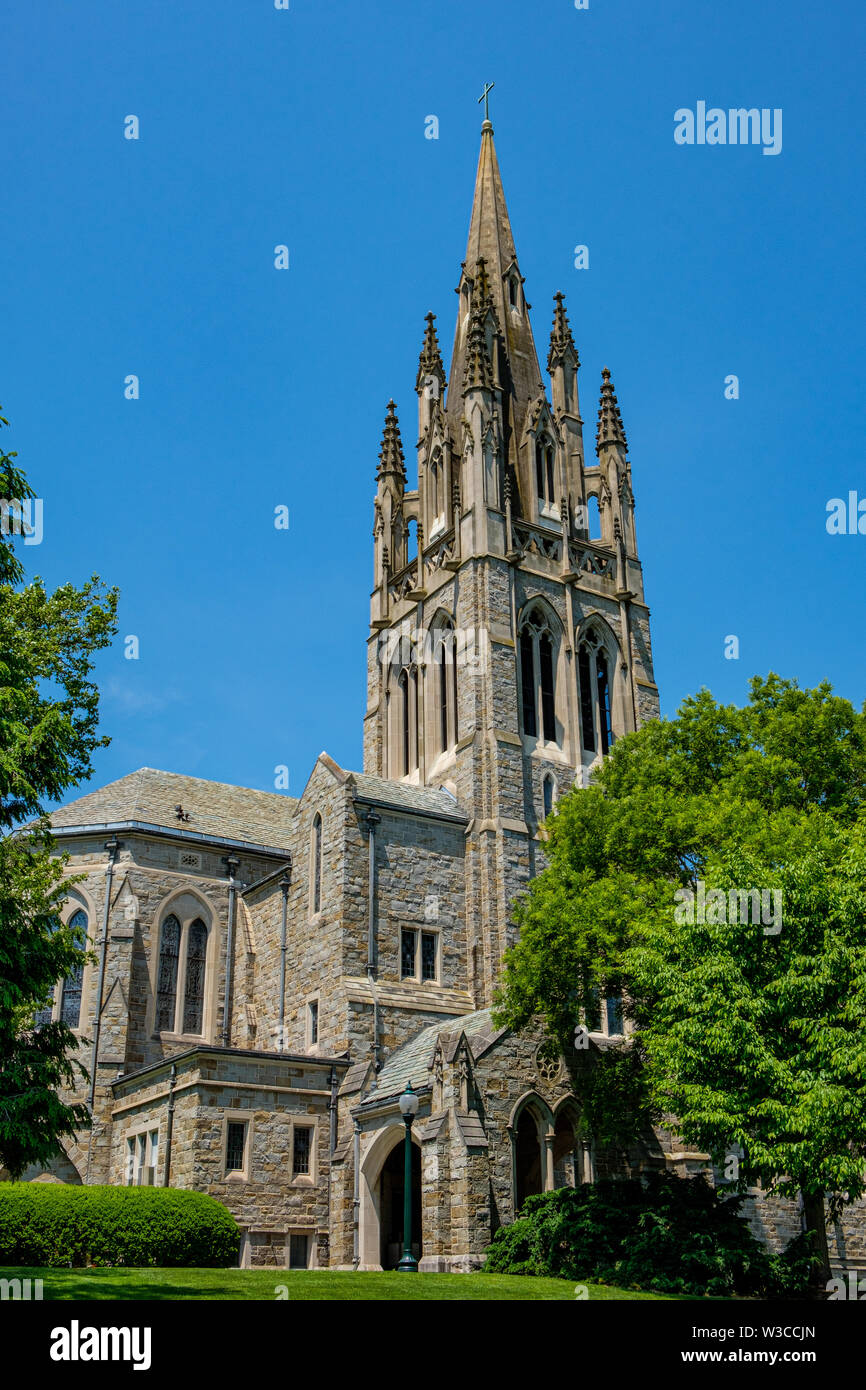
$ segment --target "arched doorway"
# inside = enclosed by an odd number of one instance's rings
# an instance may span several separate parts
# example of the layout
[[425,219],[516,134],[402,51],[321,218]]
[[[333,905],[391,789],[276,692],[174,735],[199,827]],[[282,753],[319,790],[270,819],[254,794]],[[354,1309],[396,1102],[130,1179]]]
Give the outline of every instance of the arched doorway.
[[515,1214],[519,1211],[527,1197],[540,1193],[544,1190],[543,1178],[542,1151],[538,1120],[530,1107],[526,1106],[521,1112],[517,1124],[515,1134]]
[[[383,1164],[379,1181],[380,1240],[380,1263],[384,1270],[395,1269],[404,1251],[404,1191],[405,1141],[396,1143]],[[419,1147],[414,1142],[411,1146],[412,1233],[412,1251],[416,1259],[420,1260],[422,1251],[421,1238],[421,1157]]]

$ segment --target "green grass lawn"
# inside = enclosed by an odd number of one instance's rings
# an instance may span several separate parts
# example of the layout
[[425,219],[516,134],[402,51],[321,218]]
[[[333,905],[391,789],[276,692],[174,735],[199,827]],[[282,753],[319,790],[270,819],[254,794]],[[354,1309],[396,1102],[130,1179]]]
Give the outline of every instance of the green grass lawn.
[[[351,1300],[515,1300],[574,1301],[575,1284],[564,1280],[492,1274],[403,1274],[395,1272],[372,1272],[204,1269],[127,1268],[58,1270],[47,1269],[0,1268],[0,1279],[42,1278],[44,1300],[164,1300],[181,1299],[270,1301],[280,1297],[295,1301]],[[589,1284],[589,1300],[662,1299],[663,1295],[633,1292]]]

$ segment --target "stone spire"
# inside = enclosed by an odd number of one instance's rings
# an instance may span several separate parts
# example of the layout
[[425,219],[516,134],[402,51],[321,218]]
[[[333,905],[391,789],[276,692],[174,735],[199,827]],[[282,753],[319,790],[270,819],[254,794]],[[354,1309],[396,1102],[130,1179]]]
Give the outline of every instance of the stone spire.
[[404,486],[406,481],[405,462],[395,404],[392,398],[388,404],[377,473],[378,479],[394,474]]
[[598,451],[607,446],[614,445],[620,446],[623,452],[627,451],[627,443],[619,408],[609,369],[605,367],[602,372],[603,377],[598,415],[597,436],[596,446]]
[[435,379],[439,384],[438,395],[433,387],[437,400],[444,389],[446,377],[435,325],[435,316],[432,312],[427,314],[425,319],[426,325],[416,382],[416,390],[420,392],[431,389],[431,382]]
[[554,295],[555,303],[554,317],[547,364],[548,371],[561,364],[569,355],[573,355],[574,365],[579,366],[579,359],[564,304],[564,296],[560,291]]
[[482,126],[481,143],[467,245],[459,289],[461,296],[449,385],[457,388],[454,399],[456,410],[465,374],[469,334],[468,311],[479,307],[477,298],[487,296],[495,313],[508,366],[508,389],[513,399],[510,415],[518,432],[529,403],[537,397],[541,374],[523,292],[523,286],[494,143],[492,123],[486,119]]

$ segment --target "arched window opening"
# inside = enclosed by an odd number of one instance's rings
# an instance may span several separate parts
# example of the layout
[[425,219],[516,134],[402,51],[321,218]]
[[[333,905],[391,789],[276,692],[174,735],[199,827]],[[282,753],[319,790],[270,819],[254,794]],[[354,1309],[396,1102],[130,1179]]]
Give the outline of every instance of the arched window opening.
[[542,1150],[538,1124],[532,1110],[527,1106],[521,1111],[514,1134],[515,1154],[515,1214],[518,1213],[529,1196],[539,1194],[543,1191],[543,1168]]
[[578,1144],[577,1125],[567,1109],[558,1114],[555,1124],[553,1150],[554,1188],[573,1187],[579,1185],[581,1177]]
[[578,668],[582,743],[585,751],[594,753],[596,748],[594,722],[594,707],[590,669],[590,652],[586,644],[582,644],[579,650],[578,661]]
[[177,982],[181,929],[179,919],[172,914],[165,919],[161,928],[157,984],[156,1027],[158,1032],[174,1032],[177,994]]
[[448,747],[448,692],[447,669],[445,657],[444,644],[441,645],[439,669],[439,717],[440,751],[444,752]]
[[188,931],[186,961],[186,974],[184,996],[183,1033],[201,1034],[203,1029],[205,976],[207,941],[208,932],[204,922],[199,918],[192,923]]
[[322,820],[321,815],[317,813],[313,821],[311,850],[312,858],[312,911],[314,915],[319,913],[321,909],[322,869]]
[[555,782],[551,773],[544,776],[542,788],[543,796],[543,812],[545,819],[551,814],[555,801]]
[[554,449],[550,440],[543,436],[536,441],[536,484],[539,509],[549,511],[555,507]]
[[456,637],[453,624],[449,618],[434,632],[433,653],[434,660],[433,683],[434,702],[431,707],[435,718],[437,752],[442,753],[456,745],[458,735],[457,704]]
[[[69,1028],[78,1029],[80,1022],[85,946],[80,946],[81,958],[63,982],[61,990],[60,1018]],[[78,909],[69,920],[69,926],[84,933],[86,940],[87,918],[85,911]]]
[[401,739],[402,760],[401,765],[401,775],[407,775],[409,770],[410,740],[409,678],[407,670],[402,670],[398,680],[398,686],[400,693]]
[[523,734],[532,737],[537,737],[534,665],[534,646],[532,633],[526,628],[521,634],[520,645],[523,724]]
[[517,282],[512,276],[509,280],[509,303],[512,308],[518,308],[518,303]]
[[430,516],[430,531],[428,541],[445,528],[445,489],[444,466],[441,455],[437,452],[431,460],[429,472],[429,491],[428,495]]
[[610,685],[608,673],[607,659],[603,651],[599,651],[596,655],[596,664],[598,688],[599,727],[601,739],[601,751],[606,756],[613,741],[613,736],[611,724],[611,712]]
[[543,610],[535,607],[525,619],[520,635],[520,657],[521,701],[524,735],[531,737],[542,737],[545,742],[557,742],[555,682],[556,644]]
[[593,496],[588,498],[587,503],[588,535],[590,540],[599,542],[602,538],[602,529],[599,502],[597,497]]

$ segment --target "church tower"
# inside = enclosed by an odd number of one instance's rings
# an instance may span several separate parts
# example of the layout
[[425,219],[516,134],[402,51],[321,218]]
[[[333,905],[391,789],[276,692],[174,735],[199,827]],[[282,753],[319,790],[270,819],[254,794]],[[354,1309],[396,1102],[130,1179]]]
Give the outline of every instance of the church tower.
[[388,404],[377,477],[364,765],[367,773],[416,786],[445,787],[471,817],[466,846],[467,956],[476,1008],[488,1006],[510,935],[509,904],[543,864],[539,828],[559,796],[586,777],[616,737],[659,715],[647,610],[636,541],[631,465],[619,406],[608,368],[602,374],[594,452],[587,462],[578,392],[579,358],[561,292],[555,295],[547,363],[549,394],[543,380],[489,119],[484,120],[466,255],[457,285],[458,307],[450,367],[446,377],[434,314],[427,315],[416,382],[418,402],[417,488],[409,489],[396,404]]

